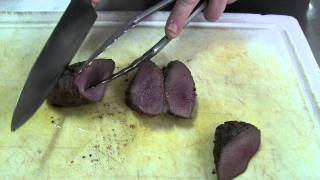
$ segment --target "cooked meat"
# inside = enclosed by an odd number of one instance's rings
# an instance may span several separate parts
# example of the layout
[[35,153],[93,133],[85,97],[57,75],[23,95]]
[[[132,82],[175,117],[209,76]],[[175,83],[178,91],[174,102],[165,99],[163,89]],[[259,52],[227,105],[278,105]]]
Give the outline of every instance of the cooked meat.
[[166,103],[168,107],[170,113],[176,116],[184,118],[191,118],[193,109],[195,102],[195,83],[193,79],[192,75],[188,68],[180,61],[174,61],[169,63],[164,73],[165,77],[165,93]]
[[214,160],[218,177],[221,180],[230,180],[235,177],[239,175],[245,171],[250,160],[255,154],[258,150],[260,143],[260,130],[254,126],[245,122],[229,121],[221,125],[216,128],[214,146],[213,155],[214,153]]
[[126,94],[127,104],[134,110],[138,112],[146,115],[153,116],[161,114],[163,110],[164,102],[164,84],[163,75],[161,69],[152,62],[151,61],[147,61],[140,67],[137,73],[134,78],[129,85]]
[[81,73],[78,73],[84,62],[80,62],[69,66],[64,72],[56,85],[54,89],[50,94],[48,98],[48,102],[56,106],[78,106],[94,102],[100,101],[102,98],[106,89],[106,84],[100,84],[94,88],[86,89],[89,87],[102,80],[111,76],[114,70],[114,62],[111,60],[98,59],[93,61],[91,65],[89,65],[83,69]]

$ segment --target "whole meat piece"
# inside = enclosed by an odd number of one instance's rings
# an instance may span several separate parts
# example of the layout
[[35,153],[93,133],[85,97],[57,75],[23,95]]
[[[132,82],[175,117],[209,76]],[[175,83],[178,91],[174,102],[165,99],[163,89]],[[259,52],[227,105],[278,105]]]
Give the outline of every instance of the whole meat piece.
[[48,102],[56,106],[78,106],[91,103],[100,101],[102,98],[106,89],[106,84],[100,84],[97,86],[87,89],[91,86],[94,85],[102,80],[111,76],[114,70],[115,65],[113,60],[97,59],[92,62],[91,64],[86,67],[79,74],[79,70],[85,62],[81,62],[68,66],[64,72],[48,98]]
[[217,127],[215,133],[214,149],[213,152],[217,175],[220,180],[230,180],[235,177],[239,175],[245,171],[250,160],[256,153],[260,145],[260,130],[254,126],[245,122],[229,121]]
[[128,106],[134,110],[140,113],[151,116],[159,115],[163,112],[164,104],[164,83],[162,70],[156,65],[152,61],[148,61],[142,64],[134,78],[131,82],[126,92],[126,98]]
[[165,93],[166,103],[168,107],[169,112],[174,115],[179,117],[186,118],[191,118],[192,116],[193,108],[195,104],[195,83],[193,79],[192,75],[190,71],[182,62],[178,61],[171,61],[168,65],[164,72],[165,78]]

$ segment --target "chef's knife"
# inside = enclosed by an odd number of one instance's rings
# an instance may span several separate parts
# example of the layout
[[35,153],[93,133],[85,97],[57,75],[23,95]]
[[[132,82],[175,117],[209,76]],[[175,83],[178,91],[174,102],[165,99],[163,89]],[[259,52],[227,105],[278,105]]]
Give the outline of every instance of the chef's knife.
[[34,114],[44,101],[57,82],[59,78],[78,50],[94,23],[97,17],[96,11],[88,0],[72,0],[66,10],[47,42],[35,63],[33,66],[21,93],[16,107],[14,111],[11,126],[11,131],[14,131],[21,126]]

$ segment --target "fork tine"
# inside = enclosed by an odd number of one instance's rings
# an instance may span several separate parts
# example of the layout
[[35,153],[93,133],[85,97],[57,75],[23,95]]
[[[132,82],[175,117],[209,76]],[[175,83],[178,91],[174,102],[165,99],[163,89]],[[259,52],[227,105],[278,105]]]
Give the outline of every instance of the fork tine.
[[82,69],[88,65],[107,48],[119,38],[126,32],[130,29],[134,27],[140,22],[142,21],[149,16],[159,10],[167,6],[175,1],[176,0],[163,0],[143,12],[131,18],[127,23],[123,25],[112,34],[111,34],[107,40],[103,42],[100,46],[88,59],[84,64],[80,70],[80,73]]
[[[96,86],[101,83],[107,83],[124,75],[138,67],[139,65],[148,60],[149,60],[158,54],[172,39],[171,39],[166,36],[165,36],[151,48],[145,53],[140,57],[133,61],[130,65],[125,68],[114,74],[110,77],[100,82],[95,85],[88,88],[88,89]],[[185,25],[186,27],[192,20],[192,19],[203,11],[207,5],[207,1],[205,0],[197,5],[197,6],[193,12],[189,17]]]

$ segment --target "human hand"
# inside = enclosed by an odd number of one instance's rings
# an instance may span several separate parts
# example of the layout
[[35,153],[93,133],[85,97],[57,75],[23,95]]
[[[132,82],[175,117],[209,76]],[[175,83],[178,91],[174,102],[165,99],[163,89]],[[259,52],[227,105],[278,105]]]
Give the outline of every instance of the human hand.
[[[187,19],[195,7],[199,2],[201,0],[177,0],[171,13],[167,21],[165,29],[166,35],[170,38],[174,38],[180,34],[185,24]],[[233,3],[234,2],[238,0],[209,0],[208,7],[205,9],[204,14],[206,19],[210,21],[214,21],[218,19],[225,9],[227,4]]]

